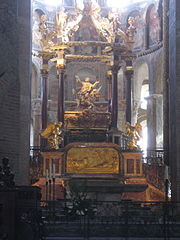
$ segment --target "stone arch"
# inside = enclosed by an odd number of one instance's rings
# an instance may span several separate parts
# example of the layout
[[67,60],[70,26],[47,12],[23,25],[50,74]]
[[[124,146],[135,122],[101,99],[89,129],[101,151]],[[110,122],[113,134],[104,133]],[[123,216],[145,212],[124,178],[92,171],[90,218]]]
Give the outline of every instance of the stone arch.
[[140,62],[134,65],[134,72],[133,89],[133,99],[140,100],[141,88],[141,87],[146,80],[146,83],[149,79],[149,67],[147,63],[148,62],[143,61],[141,62]]
[[42,11],[44,10],[37,8],[39,9],[35,9],[34,12],[37,13],[37,14],[40,18],[42,15],[45,15],[45,11]]
[[146,14],[145,21],[146,19],[146,24],[149,24],[150,18],[150,12],[154,7],[155,9],[155,5],[154,4],[150,4],[147,9]]

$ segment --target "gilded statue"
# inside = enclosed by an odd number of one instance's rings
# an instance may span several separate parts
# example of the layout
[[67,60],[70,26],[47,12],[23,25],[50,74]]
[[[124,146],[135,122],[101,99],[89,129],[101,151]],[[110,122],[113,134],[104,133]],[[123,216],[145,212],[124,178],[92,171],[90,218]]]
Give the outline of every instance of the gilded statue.
[[129,26],[126,32],[126,33],[128,36],[129,41],[133,41],[134,40],[134,36],[136,32],[135,23],[135,18],[131,16],[128,18],[128,22]]
[[78,105],[78,107],[85,108],[93,108],[94,103],[97,97],[101,96],[99,92],[101,88],[100,86],[97,90],[97,86],[99,83],[99,81],[97,81],[93,83],[89,82],[92,80],[88,77],[86,77],[82,82],[79,77],[80,76],[75,75],[76,82],[81,84],[81,87],[79,91],[77,91]]
[[125,127],[126,127],[125,134],[127,134],[128,138],[128,142],[127,145],[128,149],[133,150],[141,150],[141,149],[137,142],[139,141],[142,136],[142,128],[141,124],[137,123],[136,124],[135,126],[131,126],[129,122],[126,122]]
[[62,134],[62,122],[58,122],[60,123],[50,123],[47,127],[41,134],[41,136],[47,139],[51,149],[53,149],[58,150],[61,143],[62,143],[63,139],[61,136]]
[[81,11],[77,9],[75,15],[69,14],[66,12],[64,8],[61,8],[56,14],[56,25],[54,29],[52,29],[48,26],[46,16],[44,15],[42,15],[40,19],[39,30],[41,33],[41,39],[42,47],[45,49],[49,48],[50,46],[54,46],[55,43],[58,38],[61,42],[68,42],[70,37],[72,36],[74,32],[78,30],[79,26],[79,22],[81,21],[82,17],[82,11]]
[[42,35],[42,39],[45,39],[47,34],[48,28],[47,30],[47,25],[46,21],[47,21],[46,17],[43,13],[43,16],[42,14],[40,18],[39,31],[40,31]]
[[135,32],[133,17],[130,17],[128,24],[129,24],[129,29],[128,27],[127,31],[122,30],[121,25],[118,14],[117,14],[113,12],[109,12],[107,17],[102,17],[101,14],[101,9],[97,2],[95,1],[91,1],[90,8],[90,15],[93,22],[98,32],[105,38],[107,42],[111,43],[115,41],[116,37],[120,37],[121,39],[128,48],[128,49],[132,49]]
[[56,18],[57,34],[57,38],[61,40],[63,42],[67,42],[69,41],[69,37],[71,37],[74,32],[78,30],[79,26],[80,25],[78,25],[82,18],[82,11],[80,11],[76,10],[76,15],[70,15],[66,13],[64,8],[61,8],[56,14]]
[[57,26],[59,26],[62,30],[64,28],[67,18],[67,13],[66,13],[64,8],[61,8],[59,12],[56,13],[56,20]]

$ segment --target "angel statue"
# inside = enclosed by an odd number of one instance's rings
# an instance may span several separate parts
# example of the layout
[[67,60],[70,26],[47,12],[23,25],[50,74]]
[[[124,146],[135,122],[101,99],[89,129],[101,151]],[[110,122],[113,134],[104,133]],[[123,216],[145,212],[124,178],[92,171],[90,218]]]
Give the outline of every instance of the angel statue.
[[125,134],[127,134],[128,138],[128,142],[127,145],[128,149],[135,150],[141,150],[141,149],[137,142],[142,138],[142,128],[141,124],[137,123],[136,124],[135,126],[131,126],[129,122],[126,122],[125,127],[126,127]]
[[80,83],[82,87],[81,87],[79,91],[77,91],[78,103],[78,107],[85,108],[93,108],[94,102],[97,97],[100,97],[100,93],[99,92],[101,88],[100,86],[98,89],[96,88],[99,83],[99,81],[97,81],[93,83],[90,82],[91,79],[88,77],[85,78],[84,81],[81,81],[79,77],[79,76],[76,75],[75,78],[77,83]]
[[41,136],[47,139],[51,149],[59,150],[57,149],[59,149],[59,145],[62,143],[63,139],[60,135],[62,134],[62,122],[58,122],[60,123],[50,123],[47,127],[41,134]]

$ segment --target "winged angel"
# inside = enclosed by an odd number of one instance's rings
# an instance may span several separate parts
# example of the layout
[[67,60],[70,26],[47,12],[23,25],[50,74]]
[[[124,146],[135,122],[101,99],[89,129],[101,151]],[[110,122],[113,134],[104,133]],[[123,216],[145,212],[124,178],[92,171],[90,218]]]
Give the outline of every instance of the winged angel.
[[135,126],[131,126],[130,123],[127,122],[125,125],[126,128],[125,133],[126,135],[127,133],[128,139],[127,147],[132,150],[141,150],[141,149],[137,142],[142,138],[142,128],[141,124],[137,123],[136,124]]
[[41,136],[47,139],[51,149],[59,150],[57,149],[59,149],[59,145],[62,143],[63,139],[60,135],[62,135],[62,122],[58,122],[60,123],[50,123],[47,127],[41,134]]

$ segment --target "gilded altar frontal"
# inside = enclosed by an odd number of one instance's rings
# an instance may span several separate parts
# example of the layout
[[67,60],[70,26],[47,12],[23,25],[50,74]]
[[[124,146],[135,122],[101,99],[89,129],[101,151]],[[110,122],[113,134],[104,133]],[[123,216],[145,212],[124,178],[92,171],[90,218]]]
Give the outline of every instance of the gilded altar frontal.
[[73,148],[68,151],[67,156],[67,173],[76,173],[83,174],[93,173],[102,174],[100,173],[106,174],[104,173],[118,174],[119,172],[119,155],[118,151],[112,148],[105,148],[91,147],[87,148],[81,147],[76,147],[78,148]]

